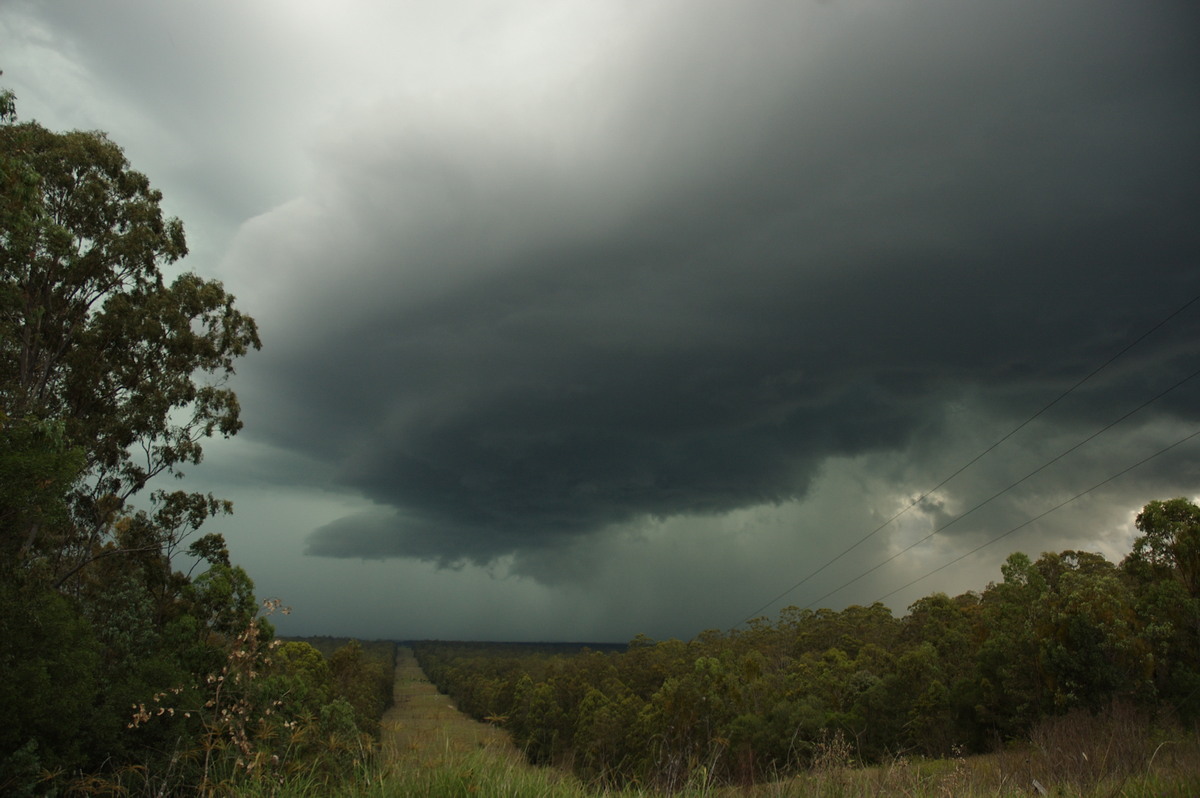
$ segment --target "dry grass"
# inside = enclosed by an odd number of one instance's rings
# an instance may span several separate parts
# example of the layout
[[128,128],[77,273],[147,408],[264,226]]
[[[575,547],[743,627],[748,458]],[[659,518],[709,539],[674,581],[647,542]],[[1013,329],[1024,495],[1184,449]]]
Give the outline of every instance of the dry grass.
[[1146,712],[1131,705],[1118,703],[1099,715],[1078,711],[1045,720],[1034,729],[1027,747],[1008,751],[998,757],[1006,771],[1029,784],[1035,779],[1052,794],[1096,796],[1121,795],[1200,795],[1200,739],[1170,722],[1153,718]]
[[995,754],[938,760],[909,760],[899,756],[883,766],[852,768],[845,750],[831,740],[809,774],[747,789],[721,791],[725,794],[773,798],[793,796],[840,798],[869,798],[877,796],[905,796],[912,798],[999,798],[1042,795],[1075,798],[1195,798],[1200,795],[1200,739],[1196,734],[1153,720],[1133,707],[1119,705],[1097,716],[1082,711],[1047,720],[1034,730],[1030,742]]

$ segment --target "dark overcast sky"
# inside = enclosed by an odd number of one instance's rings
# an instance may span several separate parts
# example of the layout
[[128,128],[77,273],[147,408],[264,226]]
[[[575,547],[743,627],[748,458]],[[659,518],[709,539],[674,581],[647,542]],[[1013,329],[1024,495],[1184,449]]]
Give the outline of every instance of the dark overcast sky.
[[[910,588],[887,594],[1200,430],[1200,324],[1197,301],[919,504],[775,604],[772,600],[889,519],[1200,294],[1200,12],[1194,2],[871,0],[618,3],[448,2],[9,2],[0,9],[0,67],[23,116],[56,128],[107,129],[186,223],[194,253],[184,266],[222,280],[261,325],[265,348],[239,369],[247,430],[233,442],[212,445],[193,482],[235,499],[236,517],[218,525],[261,590],[295,607],[282,631],[392,637],[626,640],[636,634],[686,637],[789,604],[843,606],[885,597],[898,612],[929,591],[982,589],[1009,552],[1088,548],[1118,560],[1130,546],[1133,514],[1149,499],[1200,495],[1200,438],[1183,444]],[[1144,404],[1140,410],[884,567],[851,581]]]

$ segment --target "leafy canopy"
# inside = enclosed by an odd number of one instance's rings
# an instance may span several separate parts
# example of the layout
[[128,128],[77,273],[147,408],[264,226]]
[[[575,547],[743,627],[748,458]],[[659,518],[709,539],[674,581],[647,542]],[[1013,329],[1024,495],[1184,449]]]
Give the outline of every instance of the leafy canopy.
[[[53,132],[34,122],[17,123],[9,92],[0,103],[0,185],[4,188],[0,209],[0,415],[8,424],[53,422],[62,425],[66,445],[84,458],[69,499],[73,528],[52,530],[31,522],[5,527],[6,550],[51,558],[59,575],[67,575],[96,556],[98,546],[111,539],[112,525],[129,499],[160,473],[179,475],[183,464],[201,462],[203,440],[216,434],[229,437],[241,428],[237,398],[226,382],[234,371],[234,360],[261,346],[254,320],[237,309],[220,282],[184,272],[168,284],[161,270],[187,253],[182,223],[161,213],[161,195],[143,174],[132,169],[121,149],[100,132]],[[183,493],[158,491],[151,498],[171,517],[180,518],[195,507],[204,509],[167,535],[195,527],[209,511],[225,508]]]

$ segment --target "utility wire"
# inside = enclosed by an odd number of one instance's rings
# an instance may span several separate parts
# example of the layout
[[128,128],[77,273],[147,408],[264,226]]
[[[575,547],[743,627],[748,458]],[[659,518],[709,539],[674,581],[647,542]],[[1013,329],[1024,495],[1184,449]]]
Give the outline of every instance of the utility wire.
[[1041,416],[1145,339],[1200,300],[1199,293],[1151,327],[1032,415],[960,467],[936,485],[923,493],[888,519],[837,555],[764,604],[741,621],[742,625],[777,603],[874,536],[1006,441]]
[[1075,444],[1058,455],[1009,485],[901,550],[868,570],[811,602],[807,606],[811,607],[879,569],[991,502],[1065,457],[1087,443],[1200,374],[1199,369],[1160,393]]
[[993,538],[935,569],[880,597],[875,601],[880,602],[967,558],[1019,530],[1031,524],[1086,495],[1178,446],[1200,435],[1200,429],[1192,433],[1102,481],[1015,527]]

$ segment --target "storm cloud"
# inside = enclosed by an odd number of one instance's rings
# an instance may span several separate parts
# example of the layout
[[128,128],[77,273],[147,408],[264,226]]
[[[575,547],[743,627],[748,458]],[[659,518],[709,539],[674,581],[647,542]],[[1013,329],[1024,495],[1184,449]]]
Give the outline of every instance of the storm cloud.
[[[270,260],[254,239],[296,235],[290,274],[308,275],[278,326],[265,366],[275,405],[264,436],[337,464],[335,478],[394,511],[342,518],[314,532],[307,551],[332,557],[415,557],[483,563],[646,517],[715,514],[803,497],[826,459],[910,447],[917,436],[935,435],[947,408],[963,401],[996,417],[998,437],[1200,290],[1194,211],[1200,207],[1196,62],[1177,15],[1124,5],[993,5],[704,5],[653,19],[612,59],[547,76],[534,102],[496,97],[470,107],[454,98],[370,110],[322,146],[327,169],[303,198],[255,222],[241,246]],[[1080,390],[1057,424],[1082,430],[1105,423],[1196,367],[1197,314],[1191,312]],[[1195,393],[1146,412],[1195,420]]]
[[[1091,487],[1104,484],[998,548],[1127,550],[1133,510],[1152,498],[1200,494],[1196,441],[1181,444],[1110,483],[1104,481],[1190,436],[1200,419],[1200,377],[1200,284],[1199,15],[1191,2],[876,0],[536,4],[532,2],[346,3],[332,13],[316,2],[127,3],[98,10],[91,3],[12,3],[0,15],[19,110],[53,125],[108,129],[187,221],[198,271],[221,278],[260,325],[265,346],[238,370],[246,430],[226,448],[215,442],[197,477],[237,498],[240,525],[222,528],[271,591],[310,594],[308,632],[545,639],[687,633],[740,618],[763,601],[868,602],[912,582],[898,598],[981,587],[996,561],[924,575]],[[404,629],[365,620],[346,587],[359,582],[407,609]],[[948,482],[942,482],[1036,413],[1038,417]],[[882,531],[827,570],[821,567],[878,527]],[[856,577],[901,551],[905,556],[859,582]]]

